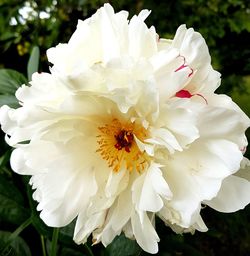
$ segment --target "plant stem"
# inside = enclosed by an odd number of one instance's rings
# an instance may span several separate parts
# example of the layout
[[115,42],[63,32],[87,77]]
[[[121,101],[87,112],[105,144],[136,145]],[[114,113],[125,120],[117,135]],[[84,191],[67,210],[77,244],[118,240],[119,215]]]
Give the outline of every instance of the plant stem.
[[53,231],[52,240],[51,251],[51,255],[49,256],[56,256],[57,254],[57,244],[59,233],[59,228],[54,228]]
[[42,252],[43,254],[41,255],[46,256],[46,249],[45,245],[44,236],[42,235],[39,237],[41,238]]
[[4,245],[4,249],[0,251],[1,253],[1,255],[6,251],[8,247],[15,238],[26,228],[32,223],[32,219],[31,217],[29,218],[24,222],[10,235],[8,239]]
[[93,252],[92,251],[88,245],[86,241],[86,243],[84,245],[88,252],[90,256],[94,256]]
[[31,217],[29,218],[18,227],[10,236],[8,240],[10,242],[16,238],[20,233],[32,223],[32,219]]

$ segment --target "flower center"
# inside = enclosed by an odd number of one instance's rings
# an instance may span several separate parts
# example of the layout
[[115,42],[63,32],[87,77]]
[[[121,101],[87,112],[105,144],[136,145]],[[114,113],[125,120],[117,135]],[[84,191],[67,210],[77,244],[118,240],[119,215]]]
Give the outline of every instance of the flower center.
[[122,130],[117,134],[119,135],[114,135],[115,138],[117,142],[115,145],[115,148],[119,149],[117,150],[122,150],[124,148],[126,152],[130,153],[130,148],[134,139],[133,134],[131,131]]
[[137,125],[134,123],[121,123],[118,119],[114,119],[109,123],[97,128],[99,131],[97,137],[98,148],[95,152],[99,152],[102,158],[107,161],[109,167],[113,169],[114,172],[118,172],[122,168],[126,168],[130,172],[134,170],[140,173],[144,170],[148,163],[149,158],[147,154],[139,149],[135,141],[135,137],[141,141],[146,138],[146,130],[141,126]]

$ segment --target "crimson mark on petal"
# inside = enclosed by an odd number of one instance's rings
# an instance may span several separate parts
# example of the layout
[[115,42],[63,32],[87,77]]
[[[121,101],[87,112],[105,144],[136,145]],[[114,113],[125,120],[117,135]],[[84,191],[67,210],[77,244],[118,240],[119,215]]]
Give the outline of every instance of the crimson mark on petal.
[[189,91],[185,90],[182,90],[178,91],[175,95],[176,97],[183,98],[190,98],[194,96],[198,96],[202,98],[206,103],[207,105],[208,103],[206,99],[203,95],[196,93],[198,94],[191,94]]
[[180,67],[175,70],[175,72],[179,71],[184,68],[189,66],[186,66],[188,65],[182,64]]
[[181,90],[177,92],[175,96],[181,98],[191,98],[193,96],[189,91],[185,90]]

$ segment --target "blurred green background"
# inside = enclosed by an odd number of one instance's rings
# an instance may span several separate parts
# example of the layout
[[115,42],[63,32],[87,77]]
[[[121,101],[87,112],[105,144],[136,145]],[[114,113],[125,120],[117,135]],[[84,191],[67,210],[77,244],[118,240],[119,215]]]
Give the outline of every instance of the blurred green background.
[[[229,94],[250,117],[250,0],[175,0],[161,1],[157,2],[153,0],[122,0],[118,1],[82,0],[44,0],[36,1],[0,0],[0,69],[13,69],[23,74],[14,79],[17,86],[26,80],[27,74],[27,65],[33,46],[40,46],[40,58],[39,71],[48,71],[48,64],[45,50],[61,42],[67,42],[76,28],[77,20],[87,18],[106,2],[111,3],[117,12],[122,9],[130,11],[130,17],[145,8],[153,11],[146,22],[149,26],[154,25],[160,37],[172,38],[178,26],[182,24],[192,27],[203,35],[209,47],[212,58],[212,66],[222,74],[222,84],[217,93]],[[1,133],[0,152],[0,255],[49,255],[53,230],[45,226],[39,218],[35,208],[35,204],[31,199],[31,191],[27,183],[29,177],[20,177],[11,172],[8,162],[10,151],[4,141],[3,133]],[[176,235],[158,220],[156,224],[159,235],[161,239],[159,255],[233,255],[246,256],[250,255],[250,207],[233,214],[222,214],[206,208],[201,211],[209,229],[207,233]],[[127,255],[148,255],[142,252],[135,242],[127,240],[122,235],[106,249],[100,245],[91,248],[87,245],[77,246],[72,242],[72,230],[73,224],[59,231],[59,243],[57,255],[108,255],[112,256]],[[1,103],[1,94],[13,94],[13,91],[7,92],[0,91],[0,105]],[[25,226],[29,227],[22,231]]]

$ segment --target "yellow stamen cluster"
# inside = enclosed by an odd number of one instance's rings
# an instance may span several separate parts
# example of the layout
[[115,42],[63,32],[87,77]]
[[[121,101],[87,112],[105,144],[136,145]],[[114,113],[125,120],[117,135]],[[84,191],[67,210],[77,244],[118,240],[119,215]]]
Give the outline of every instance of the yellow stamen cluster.
[[107,124],[101,127],[98,127],[99,133],[97,136],[98,149],[97,150],[101,155],[102,158],[107,161],[109,167],[113,168],[114,172],[118,172],[122,168],[126,168],[130,173],[134,170],[140,173],[143,171],[148,164],[148,155],[144,152],[140,151],[135,141],[134,136],[143,141],[146,137],[146,130],[141,126],[137,124],[129,122],[129,123],[126,122],[122,123],[117,119],[113,119]]

